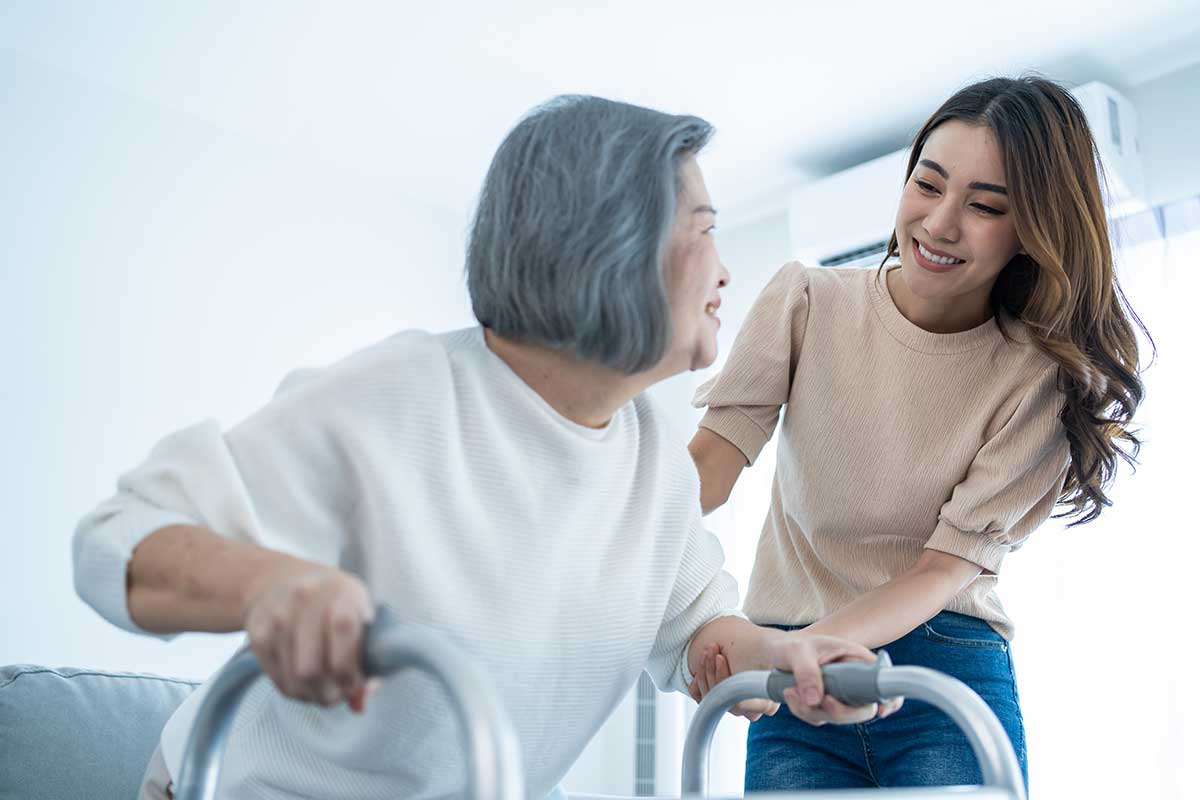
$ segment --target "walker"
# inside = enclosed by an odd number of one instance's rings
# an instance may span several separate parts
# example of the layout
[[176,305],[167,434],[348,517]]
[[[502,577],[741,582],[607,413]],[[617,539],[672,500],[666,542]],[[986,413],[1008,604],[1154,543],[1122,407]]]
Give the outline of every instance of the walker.
[[[525,791],[519,744],[509,717],[493,693],[487,673],[441,635],[429,629],[397,622],[391,612],[381,608],[365,634],[364,659],[367,675],[385,677],[404,668],[421,668],[436,678],[447,691],[469,747],[467,795],[482,800],[525,800]],[[1002,726],[982,698],[959,680],[926,668],[893,666],[884,652],[873,665],[853,662],[826,665],[822,670],[826,691],[846,704],[860,705],[900,696],[928,702],[949,715],[968,737],[985,779],[983,786],[886,790],[892,797],[913,800],[967,796],[989,800],[1025,800],[1024,784],[1016,756]],[[174,796],[179,800],[214,800],[220,763],[231,721],[246,690],[263,673],[253,653],[245,649],[221,670],[201,705],[188,738]],[[766,697],[781,703],[783,690],[792,684],[791,674],[779,671],[742,672],[718,684],[700,704],[686,735],[682,769],[682,799],[706,798],[709,748],[714,731],[726,711],[740,701]],[[765,800],[863,800],[876,797],[880,789],[755,794]],[[598,795],[577,795],[578,800]]]

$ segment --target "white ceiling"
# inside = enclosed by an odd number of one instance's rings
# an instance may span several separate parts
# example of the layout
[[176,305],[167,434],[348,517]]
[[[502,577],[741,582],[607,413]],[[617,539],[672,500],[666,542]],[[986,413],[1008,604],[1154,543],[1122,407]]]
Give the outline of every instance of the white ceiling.
[[587,2],[429,3],[260,2],[158,3],[11,3],[0,5],[0,47],[57,69],[67,70],[309,160],[315,158],[394,183],[412,199],[467,213],[492,153],[507,128],[530,106],[559,92],[593,93],[708,118],[719,133],[703,163],[716,204],[728,210],[746,207],[781,184],[834,171],[903,145],[919,123],[955,88],[976,77],[1034,69],[1070,84],[1099,79],[1125,89],[1200,60],[1200,0],[1090,0],[1086,2],[837,2]]

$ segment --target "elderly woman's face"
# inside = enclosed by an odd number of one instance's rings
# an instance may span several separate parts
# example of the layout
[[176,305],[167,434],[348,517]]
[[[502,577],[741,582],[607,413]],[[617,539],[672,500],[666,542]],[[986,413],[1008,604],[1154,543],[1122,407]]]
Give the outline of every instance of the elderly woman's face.
[[719,289],[729,283],[730,277],[719,257],[712,234],[715,227],[715,213],[700,169],[694,158],[688,158],[681,166],[682,190],[680,194],[675,224],[668,250],[665,276],[667,292],[673,320],[673,339],[664,360],[664,366],[671,366],[671,373],[704,368],[712,364],[717,356],[717,333],[720,323],[717,313],[720,303]]

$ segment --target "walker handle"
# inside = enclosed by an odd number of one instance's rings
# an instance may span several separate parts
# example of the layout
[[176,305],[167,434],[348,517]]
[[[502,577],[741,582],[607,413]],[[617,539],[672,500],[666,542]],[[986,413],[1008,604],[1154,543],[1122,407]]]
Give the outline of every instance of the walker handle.
[[[821,671],[825,692],[846,705],[854,707],[883,702],[887,699],[879,690],[878,681],[880,671],[893,665],[886,651],[880,650],[876,662],[871,663],[851,661],[828,664],[822,667]],[[783,703],[783,690],[794,686],[794,676],[789,672],[774,670],[768,679],[767,686],[770,700]]]
[[[367,676],[388,676],[408,668],[420,669],[436,679],[450,697],[450,708],[458,720],[467,751],[468,795],[479,800],[522,800],[525,796],[523,765],[517,733],[486,670],[442,632],[420,626],[404,624],[389,610],[381,606],[363,636],[363,663]],[[187,741],[175,792],[176,800],[214,800],[225,746],[239,704],[251,685],[263,678],[261,667],[252,650],[244,648],[216,675],[196,713]]]

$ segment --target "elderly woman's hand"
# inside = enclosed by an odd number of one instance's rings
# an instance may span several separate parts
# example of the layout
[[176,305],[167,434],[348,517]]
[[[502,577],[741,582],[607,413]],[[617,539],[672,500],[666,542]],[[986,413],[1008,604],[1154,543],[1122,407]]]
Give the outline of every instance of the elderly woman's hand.
[[[716,684],[732,675],[728,662],[719,645],[713,643],[705,647],[701,667],[694,676],[689,688],[690,695],[698,703],[706,696]],[[753,723],[764,715],[773,716],[778,710],[781,704],[767,699],[756,699],[740,702],[728,710],[731,715],[744,717]]]
[[373,607],[365,584],[355,576],[335,568],[304,562],[294,562],[284,569],[270,573],[248,590],[244,622],[251,646],[264,671],[285,696],[326,706],[346,701],[355,712],[362,711],[373,682],[366,681],[362,669],[362,638],[364,626],[373,619]]
[[[772,656],[774,668],[794,672],[808,684],[814,680],[811,667],[842,660],[872,661],[875,657],[870,651],[843,639],[794,631],[780,638]],[[828,723],[845,724],[864,722],[874,718],[882,719],[896,712],[903,705],[903,698],[890,699],[882,703],[858,707],[850,707],[810,686],[806,691],[807,697],[794,687],[785,690],[784,697],[792,714],[813,725],[820,726]],[[697,671],[689,688],[691,696],[698,702],[718,683],[731,675],[728,663],[719,646],[711,645],[704,650],[701,668]],[[755,721],[764,715],[774,715],[780,704],[763,699],[738,703],[729,713]]]

